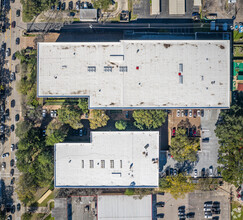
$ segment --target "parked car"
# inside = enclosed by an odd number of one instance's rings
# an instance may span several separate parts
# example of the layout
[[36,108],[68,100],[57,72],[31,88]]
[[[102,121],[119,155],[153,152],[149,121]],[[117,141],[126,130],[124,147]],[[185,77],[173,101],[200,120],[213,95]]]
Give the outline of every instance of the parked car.
[[51,8],[51,10],[55,10],[55,5],[52,5]]
[[46,116],[46,114],[47,110],[45,109],[43,109],[42,112],[42,117],[45,118]]
[[59,1],[57,7],[58,12],[61,8],[61,4],[62,5],[61,1]]
[[83,129],[80,129],[79,132],[79,136],[82,137],[83,135]]
[[212,210],[211,207],[204,207],[204,212],[210,212]]
[[189,117],[192,117],[192,110],[189,110]]
[[191,213],[187,213],[186,216],[188,218],[194,218],[195,217],[195,213],[193,212],[189,212]]
[[84,136],[87,135],[87,129],[83,128],[83,134]]
[[77,1],[76,4],[76,10],[79,10],[80,8],[80,1]]
[[75,15],[75,13],[73,12],[71,12],[70,11],[69,16],[74,17]]
[[1,118],[1,123],[5,123],[5,115],[2,115]]
[[20,17],[20,12],[19,8],[16,12],[16,16],[19,17]]
[[185,206],[180,206],[179,208],[178,206],[178,211],[182,211],[185,212]]
[[71,0],[69,3],[69,8],[68,6],[69,10],[71,10],[73,9],[73,2]]
[[10,81],[14,81],[15,79],[15,73],[13,71],[10,75]]
[[6,57],[9,57],[11,54],[11,49],[9,47],[6,51]]
[[2,165],[1,166],[3,171],[6,167],[6,162],[2,162]]
[[12,220],[12,216],[10,214],[7,218],[7,220]]
[[160,202],[156,203],[155,207],[164,207],[165,203],[163,202]]
[[200,117],[201,115],[200,110],[197,110],[197,116]]
[[5,116],[8,117],[9,117],[9,109],[6,109]]
[[201,117],[204,117],[204,110],[201,110]]
[[12,60],[16,60],[16,56],[15,53],[13,53],[12,58]]
[[61,6],[61,10],[65,10],[66,7],[66,3],[64,1]]
[[18,36],[16,39],[16,45],[19,45],[20,43],[20,38]]
[[15,212],[15,205],[12,205],[11,209],[11,213],[14,214]]
[[212,201],[208,201],[204,203],[204,207],[212,207],[213,205]]
[[208,213],[206,214],[205,214],[204,218],[208,219],[212,219],[212,214]]
[[11,27],[14,28],[16,27],[16,21],[14,21],[11,23]]
[[15,121],[19,121],[19,114],[16,114],[15,117]]
[[3,133],[5,129],[5,127],[3,123],[0,127],[0,132]]
[[3,155],[2,153],[2,158],[9,157],[9,153],[4,153]]
[[181,110],[181,117],[184,117],[184,112],[185,111]]
[[14,144],[11,144],[11,151],[14,151]]
[[164,213],[160,213],[155,216],[158,218],[164,218]]
[[196,134],[196,128],[194,128],[193,131],[193,135],[195,138]]
[[219,208],[220,206],[220,202],[215,201],[214,203],[213,201],[213,208]]
[[14,132],[15,128],[14,124],[12,124],[10,128],[10,131],[13,132]]
[[17,211],[20,211],[21,209],[21,204],[19,202],[17,205]]
[[173,171],[174,176],[178,175],[177,174],[177,170],[175,168]]
[[180,110],[177,110],[177,117],[180,117]]
[[211,165],[209,168],[209,177],[213,177],[213,167]]
[[194,178],[197,178],[197,169],[195,169],[194,172]]
[[46,130],[43,130],[43,137],[47,136],[46,135]]
[[11,180],[10,184],[13,185],[15,183],[15,179],[14,176]]
[[172,130],[172,135],[174,138],[176,130],[175,126]]
[[14,108],[15,106],[15,100],[13,100],[15,99],[11,100],[11,107]]
[[208,143],[209,142],[209,138],[207,137],[208,138],[203,138],[202,141],[204,143]]
[[184,110],[185,116],[188,116],[188,110]]
[[11,169],[10,174],[11,178],[14,174],[14,169]]
[[14,159],[11,159],[10,163],[10,167],[13,167],[15,162],[14,163]]
[[193,113],[193,117],[196,118],[197,114],[197,110],[194,110]]

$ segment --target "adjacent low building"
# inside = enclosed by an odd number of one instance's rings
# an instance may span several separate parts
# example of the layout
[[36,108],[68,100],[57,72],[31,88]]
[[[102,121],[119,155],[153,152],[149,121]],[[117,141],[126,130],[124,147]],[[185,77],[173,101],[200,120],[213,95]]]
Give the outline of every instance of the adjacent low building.
[[123,188],[150,187],[148,188],[158,187],[158,174],[159,166],[158,162],[159,152],[159,131],[150,132],[91,132],[91,143],[59,143],[54,146],[55,164],[55,187],[72,187],[107,188],[112,187],[117,188]]
[[37,97],[58,97],[62,98],[77,97],[89,97],[89,108],[94,109],[143,109],[147,108],[160,109],[185,108],[230,108],[230,41],[226,40],[123,40],[119,42],[67,43],[38,43],[38,60]]

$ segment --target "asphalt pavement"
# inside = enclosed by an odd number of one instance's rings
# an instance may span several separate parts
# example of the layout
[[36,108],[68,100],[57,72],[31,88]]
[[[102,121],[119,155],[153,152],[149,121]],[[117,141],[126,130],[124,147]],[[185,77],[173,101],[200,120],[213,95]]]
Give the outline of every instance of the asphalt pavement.
[[[18,139],[13,131],[10,135],[4,144],[0,144],[0,150],[1,154],[9,152],[9,157],[4,158],[0,157],[0,165],[2,162],[6,162],[6,169],[1,169],[0,176],[4,186],[4,191],[3,195],[5,195],[4,202],[5,200],[5,205],[15,206],[15,214],[7,213],[7,216],[11,214],[14,219],[20,220],[23,209],[22,207],[20,212],[16,210],[16,205],[20,202],[17,197],[17,193],[14,191],[16,182],[20,174],[16,167],[16,161],[13,167],[10,166],[10,161],[13,160],[15,161],[15,154],[16,150],[12,151],[10,148],[11,144],[17,145]],[[12,54],[21,49],[20,45],[16,45],[16,38],[18,37],[20,38],[24,29],[26,29],[26,25],[21,20],[22,16],[18,17],[16,16],[16,12],[19,8],[22,14],[20,0],[15,0],[15,3],[10,3],[10,9],[6,16],[9,23],[9,29],[7,29],[5,33],[0,34],[0,43],[6,42],[6,48],[10,48],[11,55],[5,58],[4,69],[9,70],[9,74],[10,73],[15,71],[15,66],[20,63],[18,59],[12,61]],[[11,83],[10,81],[9,85],[12,89],[10,95],[6,98],[5,105],[5,110],[9,109],[10,120],[6,120],[5,126],[9,128],[12,124],[16,127],[15,115],[19,114],[21,120],[21,97],[16,88],[17,82],[20,78],[20,75],[16,74],[16,80]],[[15,100],[15,105],[12,109],[11,104],[11,100]],[[15,182],[12,186],[10,183],[13,177],[15,178]],[[11,178],[10,171],[11,169],[14,169],[14,174]],[[16,23],[15,27],[11,27],[11,24],[14,20]]]

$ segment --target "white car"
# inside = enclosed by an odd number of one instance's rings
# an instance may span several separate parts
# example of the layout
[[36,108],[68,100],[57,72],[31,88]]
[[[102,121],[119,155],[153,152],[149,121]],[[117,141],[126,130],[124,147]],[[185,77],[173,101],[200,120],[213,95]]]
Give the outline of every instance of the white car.
[[192,110],[189,110],[189,117],[192,117]]
[[9,153],[4,153],[2,156],[2,158],[9,157]]
[[197,110],[197,117],[200,117],[201,115],[201,114],[200,110]]
[[46,109],[43,109],[42,112],[42,116],[43,118],[46,117]]
[[185,111],[181,110],[181,117],[184,117],[184,112]]
[[14,151],[14,144],[11,144],[11,151]]
[[209,169],[209,177],[213,177],[213,168],[211,166]]
[[177,117],[180,117],[180,110],[177,110]]
[[50,116],[53,117],[54,117],[54,113],[53,109],[50,113]]
[[194,172],[194,178],[197,178],[197,169],[195,169]]

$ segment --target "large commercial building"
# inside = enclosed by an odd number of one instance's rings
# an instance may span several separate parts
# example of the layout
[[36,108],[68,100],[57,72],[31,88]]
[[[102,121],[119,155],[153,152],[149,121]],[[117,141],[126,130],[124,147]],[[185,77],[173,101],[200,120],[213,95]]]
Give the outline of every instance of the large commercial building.
[[89,107],[92,109],[127,109],[152,108],[157,109],[188,108],[230,108],[230,41],[226,40],[128,40],[123,40],[119,42],[89,43],[38,43],[38,56],[37,97],[89,97]]
[[55,162],[55,187],[82,187],[105,188],[112,187],[116,188],[141,187],[158,187],[159,155],[159,131],[152,132],[91,132],[91,143],[62,143],[56,144],[54,148]]

